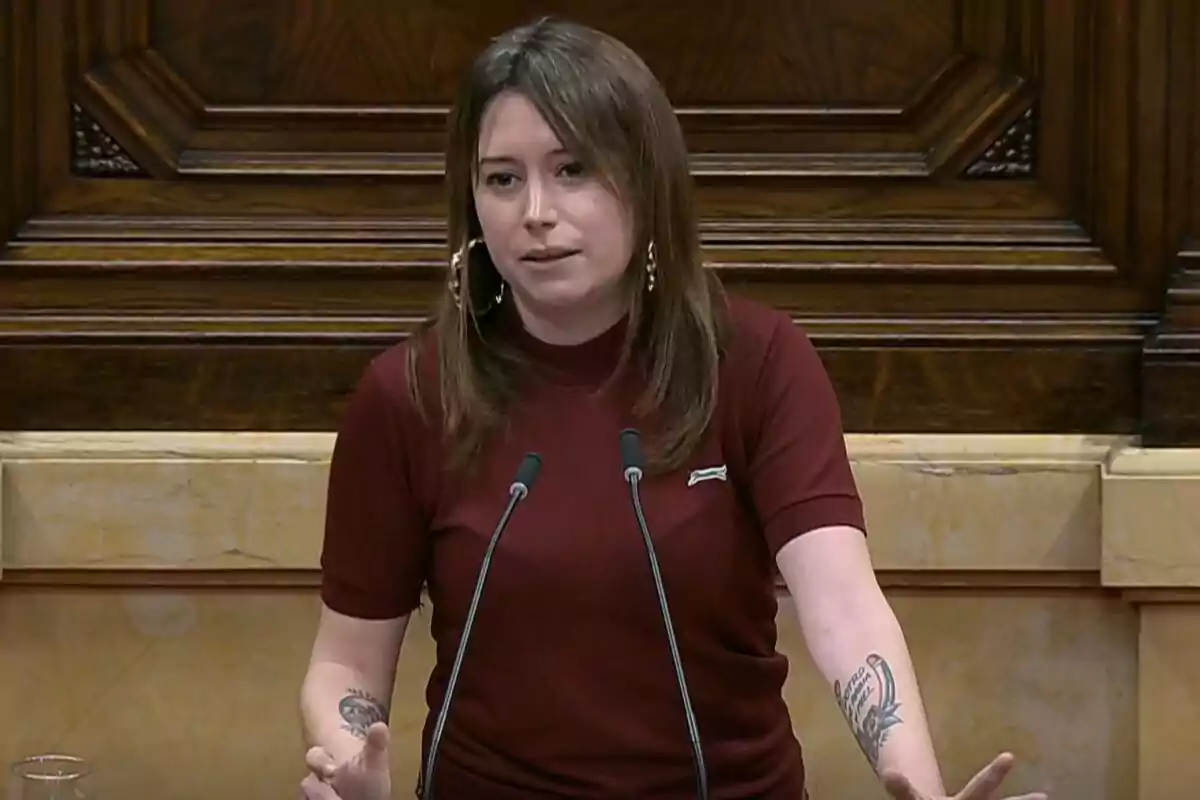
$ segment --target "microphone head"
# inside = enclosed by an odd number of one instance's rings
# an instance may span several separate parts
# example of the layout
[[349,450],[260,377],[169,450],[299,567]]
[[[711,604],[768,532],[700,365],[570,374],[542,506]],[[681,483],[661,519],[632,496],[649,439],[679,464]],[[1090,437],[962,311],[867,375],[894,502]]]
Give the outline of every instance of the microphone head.
[[514,479],[514,485],[521,485],[527,491],[531,488],[539,473],[542,463],[540,456],[535,453],[527,453],[519,466]]
[[632,472],[640,476],[644,469],[644,459],[640,433],[635,429],[630,428],[620,432],[620,450],[624,472],[628,475]]

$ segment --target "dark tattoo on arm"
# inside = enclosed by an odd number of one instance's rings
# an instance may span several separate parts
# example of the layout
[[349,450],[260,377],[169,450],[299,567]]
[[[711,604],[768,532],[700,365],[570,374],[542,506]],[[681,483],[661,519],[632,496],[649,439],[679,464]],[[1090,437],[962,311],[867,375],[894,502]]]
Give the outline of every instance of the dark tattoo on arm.
[[878,772],[882,747],[892,729],[903,722],[899,714],[900,704],[897,699],[895,679],[889,664],[882,656],[872,653],[865,662],[843,685],[841,681],[835,681],[833,688],[839,707],[849,723],[861,749],[874,770]]
[[351,688],[346,696],[339,701],[339,711],[343,721],[342,728],[358,738],[365,739],[368,728],[376,722],[387,722],[389,715],[389,710],[386,705],[364,690]]

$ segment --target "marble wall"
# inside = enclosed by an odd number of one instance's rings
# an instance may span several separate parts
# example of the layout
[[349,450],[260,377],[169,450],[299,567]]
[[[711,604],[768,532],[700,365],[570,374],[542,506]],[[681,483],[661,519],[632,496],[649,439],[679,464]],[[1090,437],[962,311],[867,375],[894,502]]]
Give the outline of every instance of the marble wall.
[[[26,434],[0,434],[0,761],[35,752],[68,750],[96,761],[101,797],[242,798],[292,797],[303,768],[295,702],[318,609],[315,591],[327,462],[333,437],[316,434]],[[867,505],[874,559],[911,642],[948,781],[959,785],[999,749],[1012,748],[1021,759],[1012,790],[1049,786],[1061,800],[1194,800],[1200,769],[1192,744],[1200,697],[1200,451],[1147,452],[1119,439],[1076,437],[851,436],[848,441]],[[819,798],[879,798],[871,776],[809,661],[786,599],[780,605],[782,645],[794,664],[787,692]],[[423,685],[433,655],[426,620],[417,615],[404,648],[394,697],[395,771],[401,790],[415,781]]]

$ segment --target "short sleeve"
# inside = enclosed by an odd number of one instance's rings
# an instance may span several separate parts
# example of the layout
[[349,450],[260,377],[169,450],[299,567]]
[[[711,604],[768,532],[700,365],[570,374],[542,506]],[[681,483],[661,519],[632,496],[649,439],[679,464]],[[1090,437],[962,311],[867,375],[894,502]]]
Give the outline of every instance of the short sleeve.
[[751,495],[772,555],[797,536],[822,527],[844,525],[865,531],[863,508],[848,457],[836,393],[816,349],[805,334],[785,316],[774,326],[754,391],[750,394],[754,408],[752,445],[748,452]]
[[377,358],[365,372],[348,401],[335,441],[329,473],[323,550],[321,596],[328,607],[348,616],[370,619],[387,619],[408,615],[418,606],[426,572],[428,545],[427,529],[408,466],[413,461],[406,447],[415,446],[419,435],[411,413],[405,413],[407,398],[382,376],[384,362]]

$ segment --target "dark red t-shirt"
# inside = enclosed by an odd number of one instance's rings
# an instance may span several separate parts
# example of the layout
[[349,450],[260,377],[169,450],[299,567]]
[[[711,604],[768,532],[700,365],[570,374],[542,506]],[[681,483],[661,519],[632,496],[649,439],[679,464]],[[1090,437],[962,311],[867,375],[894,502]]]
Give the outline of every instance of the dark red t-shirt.
[[[684,800],[695,794],[691,748],[647,556],[622,473],[618,432],[636,422],[622,401],[592,391],[610,372],[621,348],[621,326],[579,346],[551,346],[529,336],[518,324],[509,334],[553,371],[527,386],[502,435],[490,444],[470,480],[449,477],[443,470],[436,425],[424,424],[406,398],[403,344],[375,358],[352,396],[336,440],[329,486],[322,597],[331,609],[359,618],[392,618],[412,613],[427,582],[438,658],[425,693],[431,710],[424,734],[427,745],[485,548],[504,507],[516,468],[527,451],[540,453],[544,466],[530,494],[517,508],[495,553],[441,747],[435,787],[439,800],[572,797]],[[704,442],[679,471],[645,480],[641,498],[656,547],[705,755],[711,798],[801,798],[805,771],[782,692],[788,662],[776,650],[775,553],[793,537],[826,525],[864,526],[862,508],[848,460],[836,397],[815,349],[786,315],[765,305],[730,297],[732,339],[719,375],[719,406]]]

